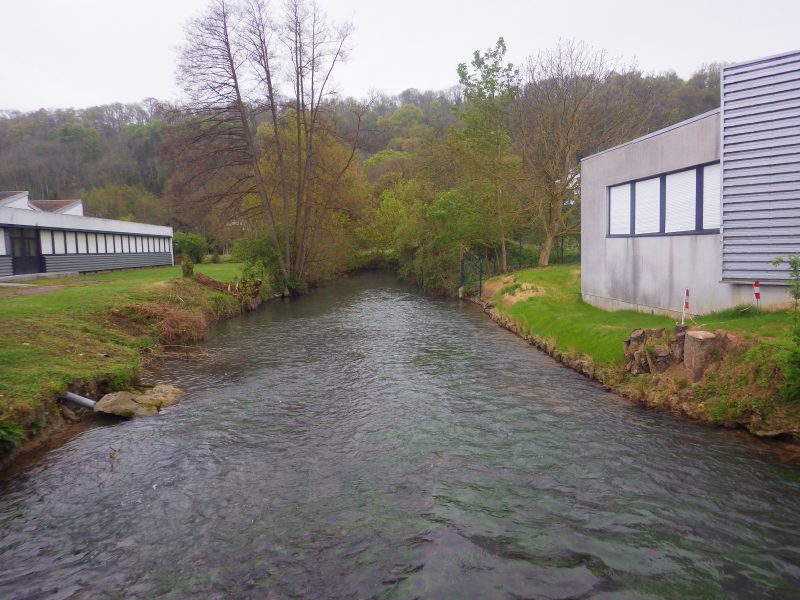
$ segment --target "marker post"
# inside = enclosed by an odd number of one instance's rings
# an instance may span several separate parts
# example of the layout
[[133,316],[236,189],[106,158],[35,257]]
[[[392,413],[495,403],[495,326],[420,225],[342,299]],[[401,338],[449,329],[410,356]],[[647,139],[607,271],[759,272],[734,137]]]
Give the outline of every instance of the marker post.
[[684,295],[684,301],[682,310],[681,325],[683,326],[685,323],[685,317],[686,313],[689,308],[689,289],[686,287]]
[[753,283],[753,292],[757,310],[760,308],[760,296],[761,298],[760,289],[760,282],[761,281],[757,280]]

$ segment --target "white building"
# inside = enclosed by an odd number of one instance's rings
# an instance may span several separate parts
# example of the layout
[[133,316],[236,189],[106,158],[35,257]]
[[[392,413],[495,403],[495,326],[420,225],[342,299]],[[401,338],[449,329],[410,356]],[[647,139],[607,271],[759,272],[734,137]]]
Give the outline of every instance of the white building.
[[173,264],[172,241],[173,229],[169,227],[83,216],[82,200],[59,200],[49,201],[31,200],[27,191],[0,192],[0,277],[23,274],[58,272],[85,272]]
[[585,158],[581,164],[582,206],[582,295],[585,302],[608,309],[628,308],[667,314],[681,311],[685,290],[689,289],[689,312],[703,314],[753,302],[753,284],[758,280],[763,304],[786,303],[787,265],[772,265],[773,257],[800,254],[800,50],[724,67],[721,74],[721,108]]

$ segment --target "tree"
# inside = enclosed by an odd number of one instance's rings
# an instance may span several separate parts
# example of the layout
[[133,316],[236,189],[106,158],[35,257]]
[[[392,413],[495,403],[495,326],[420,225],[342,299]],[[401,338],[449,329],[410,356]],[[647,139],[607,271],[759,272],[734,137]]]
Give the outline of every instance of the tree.
[[556,239],[580,231],[580,158],[642,133],[650,108],[630,92],[626,79],[618,74],[604,53],[596,51],[582,43],[562,42],[552,50],[544,52],[528,63],[523,84],[512,109],[515,147],[522,158],[522,180],[527,197],[526,208],[543,234],[539,257],[539,266],[549,265],[549,256]]
[[[359,128],[349,143],[349,151],[333,164],[321,158],[322,132],[337,137],[337,121],[328,114],[332,70],[345,58],[345,46],[350,34],[350,26],[330,27],[317,5],[306,0],[288,0],[279,21],[271,20],[264,0],[242,2],[214,1],[206,14],[189,25],[179,67],[180,79],[190,100],[184,108],[192,119],[179,123],[183,130],[176,149],[185,159],[185,181],[193,187],[210,191],[211,199],[242,201],[248,197],[257,198],[264,224],[277,254],[277,272],[272,275],[289,294],[303,288],[326,221],[335,209],[336,199],[352,166]],[[224,189],[208,183],[217,177],[225,181]],[[290,87],[284,94],[279,84],[286,79]]]
[[506,48],[504,40],[501,36],[493,49],[489,49],[483,54],[475,50],[470,68],[464,63],[460,63],[457,70],[467,103],[458,112],[464,124],[462,136],[472,167],[473,177],[488,184],[485,188],[493,205],[501,251],[500,268],[503,273],[507,270],[506,230],[505,191],[513,170],[514,161],[509,161],[510,137],[507,125],[508,110],[518,90],[518,70],[510,63],[504,63]]

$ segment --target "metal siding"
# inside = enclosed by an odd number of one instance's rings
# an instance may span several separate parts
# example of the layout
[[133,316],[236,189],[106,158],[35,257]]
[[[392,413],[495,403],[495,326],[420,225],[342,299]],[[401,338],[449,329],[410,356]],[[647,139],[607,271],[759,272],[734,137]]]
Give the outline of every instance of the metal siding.
[[12,258],[9,256],[0,256],[0,277],[10,276],[13,275],[13,271]]
[[722,139],[722,277],[724,281],[744,280],[783,281],[788,279],[788,268],[785,264],[778,267],[771,264],[773,257],[800,253],[800,50],[723,68],[721,125]]
[[93,254],[45,256],[46,272],[83,272],[165,265],[172,265],[170,253],[127,253],[125,254]]

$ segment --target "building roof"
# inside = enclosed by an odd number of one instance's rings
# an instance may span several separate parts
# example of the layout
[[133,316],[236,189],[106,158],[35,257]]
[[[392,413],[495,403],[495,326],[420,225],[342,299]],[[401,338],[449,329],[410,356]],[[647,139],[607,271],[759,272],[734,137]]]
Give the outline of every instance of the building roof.
[[161,226],[132,222],[41,211],[6,207],[0,207],[0,227],[39,227],[45,229],[131,234],[172,237],[173,229],[167,226]]
[[28,191],[0,191],[0,207],[6,206],[11,204],[19,200],[23,199],[27,199],[28,195]]
[[16,195],[27,193],[28,192],[20,191],[0,191],[0,201],[1,201]]
[[67,200],[29,200],[30,204],[39,209],[46,212],[62,212],[76,204],[83,202],[79,199],[69,199]]
[[697,121],[710,117],[719,113],[721,109],[717,108],[712,110],[690,118],[667,127],[628,141],[621,144],[601,151],[586,157],[581,160],[584,161],[591,159],[611,151],[649,139],[668,132],[690,124]]

